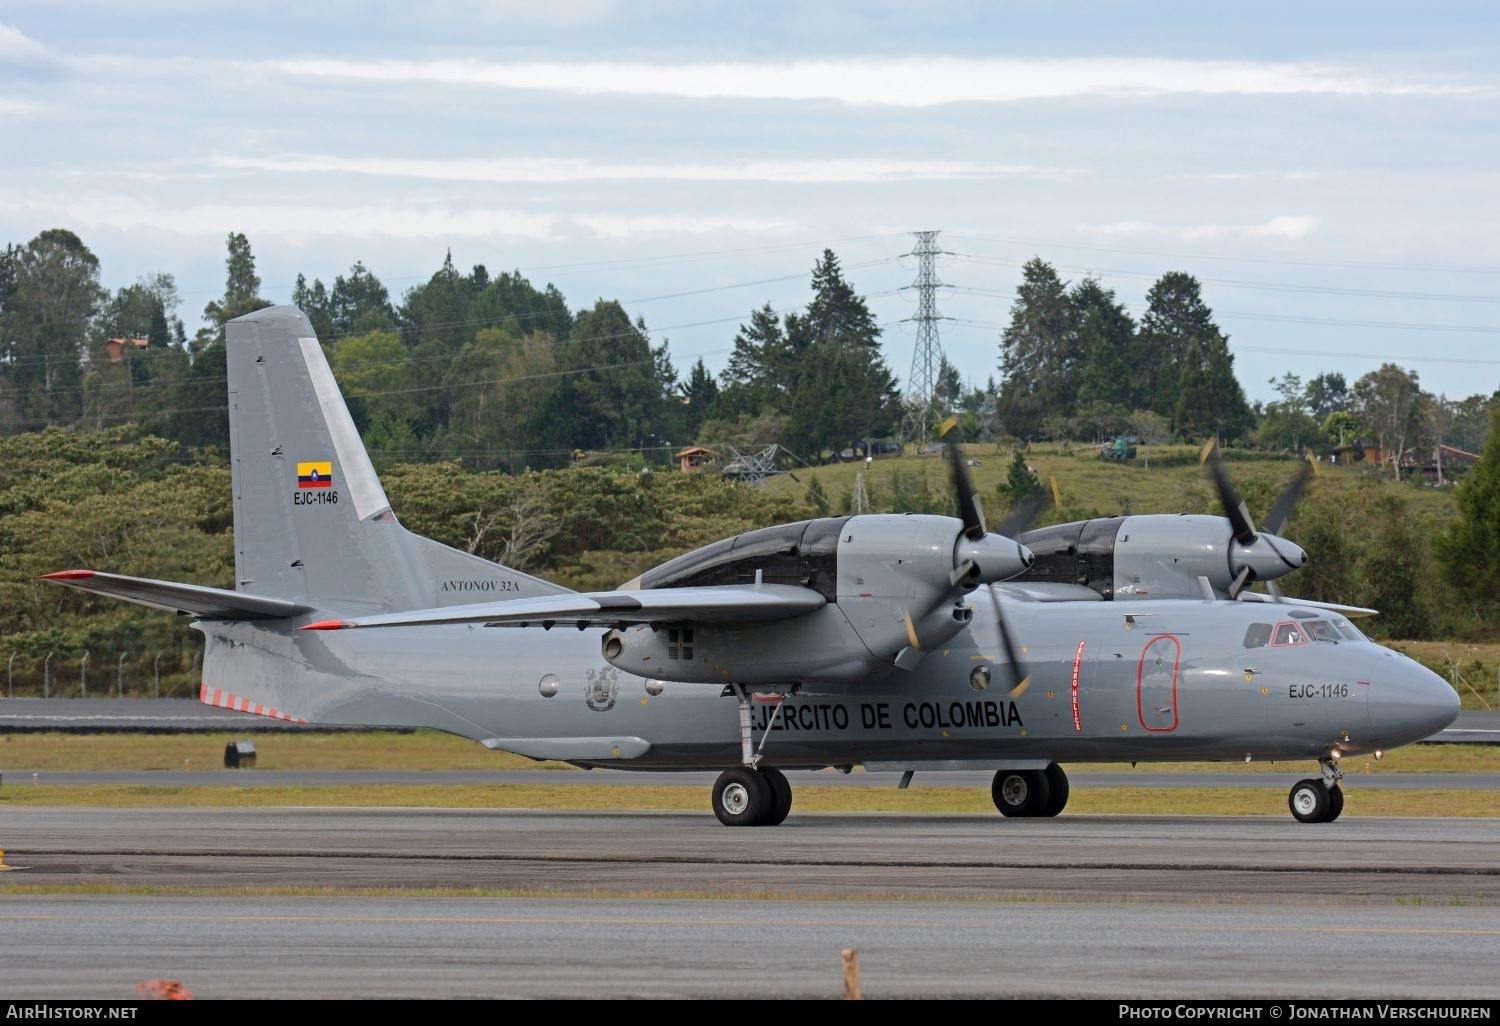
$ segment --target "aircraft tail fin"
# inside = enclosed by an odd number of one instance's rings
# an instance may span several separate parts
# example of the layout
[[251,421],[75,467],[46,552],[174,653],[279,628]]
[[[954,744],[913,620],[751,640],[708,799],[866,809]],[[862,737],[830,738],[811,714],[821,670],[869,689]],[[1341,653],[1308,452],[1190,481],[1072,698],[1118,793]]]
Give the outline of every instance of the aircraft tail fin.
[[529,597],[566,592],[563,588],[406,531],[397,520],[307,317],[295,307],[271,307],[231,320],[226,328],[236,576],[236,590],[325,610],[389,612],[470,603],[486,598]]

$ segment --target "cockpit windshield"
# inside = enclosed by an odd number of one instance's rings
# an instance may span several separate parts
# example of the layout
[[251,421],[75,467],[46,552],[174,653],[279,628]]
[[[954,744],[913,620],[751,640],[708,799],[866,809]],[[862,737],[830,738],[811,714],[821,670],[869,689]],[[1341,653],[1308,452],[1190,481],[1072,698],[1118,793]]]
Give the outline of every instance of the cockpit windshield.
[[1341,617],[1323,618],[1302,614],[1295,620],[1286,620],[1276,623],[1253,623],[1247,628],[1243,641],[1244,647],[1248,649],[1265,647],[1286,648],[1307,644],[1311,642],[1337,643],[1367,640],[1348,620]]

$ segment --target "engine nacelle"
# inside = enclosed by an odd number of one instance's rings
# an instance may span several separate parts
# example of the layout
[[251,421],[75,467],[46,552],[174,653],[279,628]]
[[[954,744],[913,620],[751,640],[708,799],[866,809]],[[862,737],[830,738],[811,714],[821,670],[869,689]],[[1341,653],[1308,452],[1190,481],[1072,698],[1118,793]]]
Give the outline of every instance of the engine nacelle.
[[1017,579],[1018,583],[1043,582],[1083,585],[1100,593],[1105,598],[1177,598],[1202,596],[1200,577],[1206,578],[1216,595],[1224,596],[1242,570],[1249,568],[1251,581],[1276,579],[1304,565],[1307,554],[1298,546],[1280,537],[1262,532],[1248,546],[1236,543],[1228,519],[1209,515],[1142,515],[1098,519],[1053,526],[1026,533],[1021,538],[1036,558],[1032,567]]

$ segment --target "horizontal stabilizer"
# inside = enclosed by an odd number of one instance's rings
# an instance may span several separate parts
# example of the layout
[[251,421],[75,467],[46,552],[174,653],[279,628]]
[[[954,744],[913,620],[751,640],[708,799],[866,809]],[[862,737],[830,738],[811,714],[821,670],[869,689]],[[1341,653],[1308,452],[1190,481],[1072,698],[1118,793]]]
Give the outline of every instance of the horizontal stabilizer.
[[651,590],[578,593],[367,616],[356,619],[325,620],[306,625],[299,630],[332,630],[364,627],[480,623],[496,626],[552,626],[558,623],[583,626],[615,626],[658,623],[747,623],[777,621],[807,614],[826,604],[824,596],[812,589],[788,585],[729,585]]
[[259,620],[287,618],[312,611],[310,607],[286,600],[243,593],[230,590],[84,570],[67,570],[44,575],[38,579],[75,587],[156,608],[184,614],[207,620]]

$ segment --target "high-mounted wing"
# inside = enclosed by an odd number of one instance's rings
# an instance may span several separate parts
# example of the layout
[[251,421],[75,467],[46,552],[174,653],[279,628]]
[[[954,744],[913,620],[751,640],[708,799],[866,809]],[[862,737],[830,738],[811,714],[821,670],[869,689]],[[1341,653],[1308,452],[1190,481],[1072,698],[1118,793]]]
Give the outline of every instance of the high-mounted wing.
[[156,608],[210,620],[258,620],[286,618],[312,611],[310,607],[289,601],[223,589],[77,569],[42,575],[39,579],[103,594]]
[[824,596],[810,589],[791,585],[733,585],[652,590],[581,593],[363,616],[356,619],[331,619],[308,624],[299,630],[333,630],[363,627],[481,623],[494,626],[550,626],[568,624],[583,627],[665,623],[755,623],[788,619],[809,613],[827,604]]

